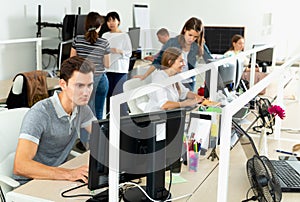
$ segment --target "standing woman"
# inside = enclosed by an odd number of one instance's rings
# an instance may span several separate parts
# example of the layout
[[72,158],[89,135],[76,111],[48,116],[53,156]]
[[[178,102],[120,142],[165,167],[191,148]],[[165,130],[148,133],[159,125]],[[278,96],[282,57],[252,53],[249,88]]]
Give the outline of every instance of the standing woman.
[[71,53],[71,57],[76,55],[81,56],[93,62],[96,66],[96,70],[94,76],[94,82],[92,95],[89,104],[98,120],[103,118],[103,112],[105,99],[107,95],[108,89],[108,80],[106,75],[105,68],[109,68],[110,63],[109,59],[110,51],[110,46],[107,40],[102,38],[98,38],[98,33],[102,24],[104,23],[104,18],[100,16],[98,12],[90,12],[87,16],[85,22],[85,28],[86,32],[85,35],[80,35],[76,36],[72,44]]
[[[109,69],[107,69],[107,75],[109,82],[109,88],[106,101],[106,107],[108,113],[110,110],[110,97],[123,92],[123,84],[127,79],[127,75],[129,67],[129,63],[132,52],[132,48],[130,39],[127,33],[122,32],[119,28],[120,22],[120,18],[118,12],[109,12],[105,18],[105,22],[110,31],[103,34],[102,37],[108,40],[110,44],[110,61],[111,63]],[[126,104],[121,106],[121,115],[125,115],[127,111]]]
[[[197,56],[202,56],[204,52],[204,27],[202,21],[196,17],[192,17],[185,23],[181,31],[180,35],[173,38],[170,38],[167,42],[162,48],[160,52],[158,57],[153,61],[152,65],[145,74],[141,76],[139,75],[134,77],[138,77],[143,80],[149,75],[157,68],[159,69],[161,64],[162,56],[165,50],[170,47],[177,47],[183,51],[183,58],[185,62],[185,66],[183,68],[183,72],[195,68],[197,59]],[[181,82],[186,86],[192,91],[194,91],[196,81],[194,76]]]

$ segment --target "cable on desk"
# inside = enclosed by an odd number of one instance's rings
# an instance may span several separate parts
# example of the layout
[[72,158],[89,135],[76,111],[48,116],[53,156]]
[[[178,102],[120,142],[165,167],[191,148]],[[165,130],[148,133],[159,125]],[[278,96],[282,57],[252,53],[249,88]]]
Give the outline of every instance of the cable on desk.
[[6,202],[6,200],[2,189],[0,185],[0,198],[2,202]]
[[[161,202],[161,200],[157,201],[159,200],[155,200],[150,197],[147,193],[140,185],[130,182],[126,182],[121,184],[118,186],[131,185],[137,187],[138,187],[141,191],[150,201],[155,202]],[[188,197],[192,195],[192,193],[188,193],[190,194],[183,195],[178,197],[165,200],[163,201],[167,202],[171,201],[180,200],[180,199]]]
[[68,195],[64,195],[67,193],[76,189],[80,188],[84,186],[87,186],[87,183],[84,183],[84,184],[71,188],[62,192],[61,195],[61,196],[66,198],[77,197],[84,197],[82,196],[87,197],[93,197],[93,195],[89,194],[82,194]]

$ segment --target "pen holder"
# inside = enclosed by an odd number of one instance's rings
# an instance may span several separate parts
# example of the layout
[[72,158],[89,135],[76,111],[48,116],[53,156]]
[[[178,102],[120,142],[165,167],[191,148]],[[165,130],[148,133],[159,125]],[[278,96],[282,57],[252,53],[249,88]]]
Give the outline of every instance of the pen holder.
[[195,152],[191,150],[192,151],[188,151],[188,158],[189,156],[188,163],[188,167],[190,172],[196,172],[198,171],[199,157],[199,152]]

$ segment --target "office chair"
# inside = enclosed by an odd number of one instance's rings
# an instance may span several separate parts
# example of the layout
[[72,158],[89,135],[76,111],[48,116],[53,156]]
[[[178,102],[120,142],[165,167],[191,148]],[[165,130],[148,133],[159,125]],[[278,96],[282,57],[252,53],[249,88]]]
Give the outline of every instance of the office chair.
[[[142,80],[138,78],[134,78],[127,80],[123,85],[123,91],[126,92],[132,91],[132,95],[138,95],[139,93],[143,92],[143,86],[149,83],[150,83],[151,78],[147,78],[144,80]],[[129,114],[136,114],[143,113],[147,103],[148,103],[149,98],[148,95],[144,95],[142,96],[137,98],[133,100],[128,101],[127,104],[129,108],[130,112]]]
[[20,73],[16,75],[13,81],[13,85],[9,93],[6,103],[8,109],[18,108],[23,107],[30,107],[40,100],[41,100],[48,97],[47,78],[46,78],[48,73],[44,71],[38,70],[34,70],[36,71],[26,72]]
[[21,185],[16,180],[12,179],[13,171],[13,167],[16,147],[18,142],[19,134],[23,118],[29,109],[30,108],[17,108],[15,109],[6,110],[0,112],[0,138],[1,136],[0,146],[1,150],[0,155],[0,185],[4,194]]

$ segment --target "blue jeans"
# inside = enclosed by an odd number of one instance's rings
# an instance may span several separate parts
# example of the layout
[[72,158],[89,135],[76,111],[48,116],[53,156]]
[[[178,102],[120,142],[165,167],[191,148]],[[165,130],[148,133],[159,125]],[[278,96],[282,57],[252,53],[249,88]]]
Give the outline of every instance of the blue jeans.
[[[124,83],[127,79],[127,73],[118,73],[108,72],[106,73],[109,81],[109,89],[107,95],[106,102],[106,106],[107,114],[110,110],[110,97],[118,94],[123,93],[123,85]],[[129,114],[127,112],[128,110],[127,105],[126,103],[122,103],[120,107],[120,116],[124,116]]]
[[96,117],[98,120],[103,118],[103,113],[105,100],[108,92],[108,80],[106,74],[102,74],[100,75],[96,75],[94,76],[94,80],[93,91],[91,97],[89,101],[89,105],[94,113]]
[[195,88],[196,82],[194,77],[190,77],[193,78],[193,81],[189,83],[184,83],[182,84],[190,90],[190,91],[194,92]]

